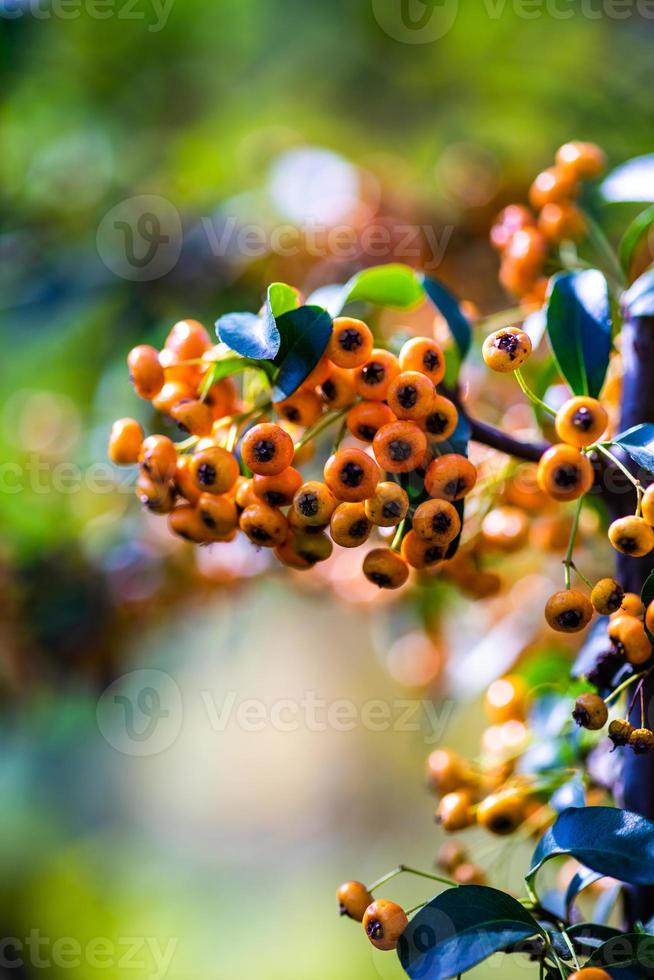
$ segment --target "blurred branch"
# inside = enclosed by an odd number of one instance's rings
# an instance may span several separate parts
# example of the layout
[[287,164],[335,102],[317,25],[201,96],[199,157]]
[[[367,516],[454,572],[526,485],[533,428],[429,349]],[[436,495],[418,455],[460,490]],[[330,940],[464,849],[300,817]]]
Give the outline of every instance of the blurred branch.
[[519,459],[531,462],[538,462],[543,453],[549,448],[549,444],[544,442],[540,443],[522,441],[509,436],[501,430],[466,415],[471,431],[471,439],[477,442]]

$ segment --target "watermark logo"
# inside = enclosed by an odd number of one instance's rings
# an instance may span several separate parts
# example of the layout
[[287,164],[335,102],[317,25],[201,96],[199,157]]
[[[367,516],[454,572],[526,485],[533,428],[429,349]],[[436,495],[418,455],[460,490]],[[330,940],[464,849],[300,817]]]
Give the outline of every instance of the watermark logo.
[[183,709],[180,689],[171,676],[163,671],[151,669],[135,670],[122,676],[106,689],[99,700],[96,713],[99,730],[107,742],[117,751],[125,755],[143,757],[162,753],[176,741],[181,729],[183,717]]
[[459,0],[372,0],[373,12],[379,25],[389,37],[403,43],[419,45],[432,43],[447,34],[453,26],[459,11]]
[[182,246],[182,225],[179,213],[172,203],[163,197],[152,195],[140,195],[122,201],[105,214],[98,228],[96,242],[99,255],[106,267],[119,276],[130,281],[148,282],[163,277],[173,269],[179,258]]

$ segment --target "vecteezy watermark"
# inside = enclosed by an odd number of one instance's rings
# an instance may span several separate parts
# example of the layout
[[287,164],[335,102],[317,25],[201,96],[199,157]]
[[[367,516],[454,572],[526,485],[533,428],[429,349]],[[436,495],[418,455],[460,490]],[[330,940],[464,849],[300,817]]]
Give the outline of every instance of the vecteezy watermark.
[[138,757],[152,756],[163,752],[175,742],[181,730],[183,719],[183,707],[180,689],[171,676],[162,670],[144,669],[131,672],[117,679],[104,691],[97,704],[96,715],[99,730],[107,742],[121,754]]
[[94,937],[83,943],[74,937],[65,936],[54,939],[43,935],[39,929],[32,929],[26,937],[0,937],[0,968],[4,970],[27,968],[32,969],[78,970],[83,967],[95,970],[139,971],[139,975],[150,980],[165,980],[178,946],[178,940],[172,937],[164,943],[153,937],[120,937],[115,940],[104,937]]
[[172,203],[163,197],[152,195],[142,195],[125,199],[105,214],[98,228],[96,242],[99,255],[106,267],[124,280],[145,282],[163,277],[173,269],[180,257],[182,246],[182,225],[180,215]]
[[[654,20],[654,0],[477,0],[476,15],[485,14],[490,20],[499,20],[505,15],[511,14],[521,20],[535,20],[546,18],[555,21],[564,21],[576,18],[591,20],[624,20],[636,17]],[[443,37],[454,27],[459,11],[459,0],[371,0],[373,12],[379,25],[389,37],[402,43],[417,45],[432,43]]]
[[425,744],[432,745],[441,742],[455,706],[449,701],[437,708],[429,699],[371,699],[360,704],[346,698],[330,699],[319,696],[316,691],[308,691],[295,698],[280,698],[269,701],[241,696],[232,690],[219,697],[209,690],[199,691],[195,704],[184,705],[179,687],[170,675],[160,670],[145,669],[131,672],[118,679],[107,688],[99,699],[96,712],[99,730],[110,746],[123,755],[142,757],[160,754],[173,745],[181,733],[185,710],[192,710],[206,719],[208,732],[222,734],[232,727],[247,733],[273,732],[287,734],[304,731],[312,733],[347,733],[359,729],[374,733],[392,732],[421,734]]
[[0,0],[0,19],[17,19],[27,15],[36,20],[76,20],[82,15],[95,20],[106,20],[114,18],[125,21],[135,21],[144,22],[149,33],[157,33],[164,29],[169,18],[175,0]]

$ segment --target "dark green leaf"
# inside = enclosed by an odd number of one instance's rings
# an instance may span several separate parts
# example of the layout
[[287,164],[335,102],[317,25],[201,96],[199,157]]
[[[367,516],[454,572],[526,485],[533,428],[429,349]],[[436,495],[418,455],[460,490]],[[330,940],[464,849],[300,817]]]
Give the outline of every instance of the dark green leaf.
[[587,965],[612,971],[610,976],[624,978],[628,977],[649,978],[654,977],[654,936],[642,933],[635,933],[615,936],[609,939],[591,955]]
[[608,940],[616,936],[622,935],[620,931],[611,927],[592,922],[588,923],[578,923],[567,928],[567,932],[575,947],[578,951],[585,955],[589,955],[601,946]]
[[232,350],[241,355],[257,359],[273,359],[277,353],[280,343],[280,337],[274,318],[264,316],[260,317],[250,313],[231,313],[220,317],[216,322],[217,337]]
[[612,171],[602,182],[600,189],[605,200],[612,203],[643,202],[654,201],[654,154],[647,154],[629,160]]
[[292,394],[305,380],[319,361],[327,346],[332,332],[332,320],[328,313],[319,306],[303,306],[285,313],[276,320],[282,342],[275,361],[280,367],[273,396],[275,400],[282,400]]
[[427,904],[410,922],[400,940],[398,954],[402,967],[413,980],[447,980],[467,971],[497,952],[506,951],[543,931],[531,914],[513,898],[503,892],[487,887],[470,885],[446,891]]
[[571,909],[577,896],[584,890],[602,878],[602,874],[590,870],[586,868],[583,868],[574,875],[568,886],[565,896],[565,919],[569,919],[570,915]]
[[423,280],[423,285],[428,297],[445,319],[455,341],[462,361],[467,355],[472,341],[472,331],[470,323],[461,311],[459,303],[455,297],[443,284],[436,280],[425,276]]
[[604,381],[611,351],[611,315],[607,283],[602,273],[592,269],[579,272],[568,272],[557,275],[553,280],[547,305],[547,330],[554,357],[561,373],[575,395],[598,397]]
[[620,445],[639,466],[649,472],[654,473],[654,423],[643,423],[621,433],[613,440],[614,444]]
[[636,253],[644,237],[650,230],[654,222],[654,205],[651,205],[640,213],[632,222],[627,229],[619,245],[619,256],[621,265],[624,271],[628,275]]
[[623,295],[622,300],[625,311],[633,318],[650,316],[654,315],[654,269],[649,269],[638,278]]
[[566,810],[557,819],[552,827],[547,830],[535,850],[527,880],[532,881],[543,864],[554,856],[571,855],[591,870],[630,884],[654,884],[654,824],[633,812],[609,807],[585,807]]

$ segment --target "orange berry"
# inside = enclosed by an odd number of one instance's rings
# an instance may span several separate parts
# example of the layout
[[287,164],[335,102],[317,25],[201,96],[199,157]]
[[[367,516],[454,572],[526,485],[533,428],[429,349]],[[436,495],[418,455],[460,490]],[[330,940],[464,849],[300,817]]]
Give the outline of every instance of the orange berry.
[[356,395],[354,379],[354,375],[352,371],[336,367],[332,367],[328,376],[319,387],[319,392],[329,409],[336,410],[346,407],[354,402]]
[[358,502],[370,498],[374,493],[381,476],[377,463],[363,450],[356,448],[339,450],[328,459],[324,468],[324,481],[335,496],[340,500],[351,502]]
[[141,504],[153,513],[164,514],[168,513],[173,509],[175,502],[175,494],[171,483],[153,480],[146,472],[141,472],[136,482],[136,494]]
[[641,506],[642,510],[642,515],[649,525],[654,525],[654,484],[650,484],[643,495]]
[[331,536],[334,542],[342,547],[349,548],[359,547],[366,542],[370,535],[373,525],[366,515],[364,504],[360,502],[343,502],[338,505],[331,516],[330,527]]
[[172,350],[177,356],[180,361],[200,359],[206,351],[210,349],[212,345],[211,338],[202,324],[194,320],[182,320],[175,324],[169,333],[164,345],[165,349]]
[[399,363],[396,357],[388,351],[383,349],[373,349],[370,356],[369,360],[356,371],[354,377],[355,390],[363,398],[367,400],[384,401],[390,384],[400,371]]
[[621,585],[615,580],[611,578],[605,578],[598,581],[593,588],[591,592],[591,602],[595,610],[601,615],[609,615],[615,613],[620,609],[625,597],[625,592]]
[[587,228],[586,220],[582,212],[574,203],[567,201],[547,203],[539,215],[538,228],[550,244],[558,244],[566,239],[576,242],[580,241],[584,238]]
[[417,507],[414,514],[412,526],[414,531],[418,537],[426,541],[442,546],[448,545],[457,537],[461,530],[461,520],[455,507],[447,500],[433,499],[424,502]]
[[333,366],[325,352],[316,366],[302,384],[302,389],[312,389],[322,384],[323,381],[327,379]]
[[190,473],[196,485],[201,491],[216,494],[222,494],[228,492],[234,485],[239,474],[238,462],[232,453],[221,447],[213,446],[197,451],[192,457],[189,465]]
[[232,378],[224,378],[212,385],[203,399],[203,400],[209,408],[214,421],[221,419],[233,412],[237,406],[238,402],[237,390],[234,382]]
[[177,453],[174,443],[165,435],[153,435],[146,438],[142,443],[138,461],[150,478],[158,482],[165,482],[171,480],[175,476],[177,465]]
[[347,416],[347,428],[353,436],[365,442],[372,442],[379,429],[395,420],[395,416],[389,407],[384,402],[362,401],[351,408]]
[[408,919],[403,909],[394,902],[383,900],[374,900],[366,911],[363,918],[363,927],[371,943],[379,950],[388,951],[395,949],[401,936],[408,924]]
[[547,244],[543,235],[537,228],[527,227],[515,232],[506,248],[503,258],[503,262],[512,264],[516,270],[526,276],[535,277],[542,265],[547,251]]
[[429,787],[434,793],[443,796],[466,787],[475,782],[468,762],[455,751],[445,748],[438,748],[431,752],[427,760],[427,778]]
[[190,465],[192,457],[188,455],[178,455],[175,474],[173,479],[176,490],[178,494],[186,499],[190,504],[197,504],[202,492],[197,486],[191,472]]
[[409,576],[409,569],[405,561],[392,550],[385,548],[377,548],[369,552],[366,556],[363,563],[363,572],[366,579],[380,588],[392,590],[399,588],[405,584]]
[[180,382],[188,385],[193,389],[197,388],[202,376],[202,367],[199,365],[182,363],[180,357],[174,350],[164,347],[159,353],[159,361],[163,370],[166,383],[173,382]]
[[341,368],[357,368],[368,360],[373,349],[373,335],[369,328],[363,321],[349,317],[338,317],[333,322],[333,329],[327,349],[327,354],[332,363]]
[[289,566],[298,570],[306,570],[320,562],[327,561],[333,552],[333,546],[331,540],[322,532],[317,533],[312,533],[295,532],[289,535],[284,543],[275,549],[275,553],[279,560]]
[[497,217],[490,233],[490,242],[497,251],[503,252],[509,244],[515,232],[521,229],[535,224],[534,216],[528,208],[514,203],[504,208]]
[[393,527],[399,525],[406,516],[409,509],[409,500],[406,491],[395,482],[382,482],[377,485],[374,495],[364,502],[365,512],[370,521],[377,526],[384,527]]
[[254,493],[271,507],[285,507],[291,504],[296,493],[303,483],[302,473],[292,467],[289,467],[281,473],[273,476],[254,475],[252,483]]
[[138,462],[140,451],[144,437],[144,433],[141,424],[132,418],[123,418],[115,421],[112,426],[108,447],[108,454],[111,461],[119,465],[130,465]]
[[292,509],[300,526],[322,527],[328,524],[332,514],[339,502],[326,484],[316,481],[309,481],[301,486],[296,493],[293,500]]
[[202,438],[210,435],[212,429],[213,421],[211,410],[203,401],[196,399],[182,400],[174,405],[170,412],[171,417],[182,431]]
[[313,391],[301,389],[285,400],[274,405],[275,410],[279,416],[296,425],[303,427],[311,426],[319,417],[323,408],[323,403],[319,395]]
[[491,509],[485,516],[482,522],[481,529],[482,539],[485,544],[493,548],[508,552],[518,550],[527,542],[530,527],[529,520],[526,515],[521,509],[510,506],[503,506]]
[[639,666],[647,662],[652,654],[652,646],[643,624],[639,619],[631,617],[621,626],[619,637],[624,648],[627,661],[634,666]]
[[473,489],[477,478],[477,471],[475,467],[466,457],[453,453],[438,457],[431,462],[425,475],[425,489],[430,496],[448,500],[452,502],[463,498]]
[[643,557],[651,552],[654,548],[654,529],[642,518],[633,516],[619,519],[615,521],[610,525],[608,533],[609,539],[613,547],[618,551],[633,557]]
[[648,605],[645,616],[645,624],[649,632],[654,636],[654,601]]
[[510,721],[524,721],[525,715],[526,686],[522,678],[515,676],[506,676],[495,681],[490,684],[485,694],[484,705],[487,717],[491,724],[500,725]]
[[532,353],[532,345],[529,336],[523,331],[516,327],[508,327],[499,330],[487,336],[484,342],[482,352],[485,363],[490,369],[500,373],[507,373],[515,371],[522,366]]
[[250,539],[255,544],[262,547],[273,547],[281,545],[285,541],[288,530],[288,525],[284,514],[276,508],[271,507],[261,500],[245,508],[240,517],[239,522],[240,528]]
[[193,387],[187,383],[180,381],[171,381],[165,383],[159,393],[152,399],[152,403],[155,409],[160,412],[168,415],[176,404],[184,400],[192,399],[196,397],[196,393]]
[[198,515],[207,535],[221,537],[229,534],[238,526],[238,513],[235,501],[226,495],[218,495],[204,492],[200,497],[197,506]]
[[447,552],[447,547],[436,542],[423,539],[412,529],[403,537],[401,548],[401,554],[406,563],[417,570],[430,569],[445,559]]
[[294,450],[293,440],[280,426],[273,423],[260,423],[249,430],[241,442],[241,452],[244,463],[253,473],[264,475],[277,475],[287,468],[293,460]]
[[571,174],[572,179],[595,179],[603,174],[606,168],[606,156],[601,148],[595,144],[590,142],[572,141],[561,146],[556,152],[556,162],[559,167]]
[[373,897],[364,884],[357,881],[348,881],[339,886],[336,893],[337,900],[339,904],[339,911],[341,915],[345,915],[357,921],[362,921],[367,908],[373,901]]
[[608,709],[604,700],[599,695],[589,692],[579,696],[576,700],[574,709],[572,713],[572,717],[579,726],[592,731],[598,731],[602,729],[608,720]]
[[402,371],[390,384],[387,391],[387,397],[388,405],[399,420],[414,420],[424,419],[431,411],[434,401],[434,388],[432,383],[425,375],[415,371]]
[[189,542],[199,544],[209,540],[209,534],[202,522],[197,509],[189,504],[181,504],[173,509],[168,516],[168,527],[171,532]]
[[568,400],[557,413],[555,421],[556,432],[561,441],[582,448],[587,447],[598,441],[606,430],[609,421],[607,412],[597,399],[584,396],[577,396]]
[[155,348],[147,345],[141,345],[132,349],[127,357],[130,379],[137,394],[145,400],[152,400],[161,390],[164,384],[164,372],[159,360],[159,353]]
[[415,337],[405,342],[400,352],[399,359],[400,368],[404,372],[419,372],[427,376],[434,386],[443,381],[446,365],[445,356],[441,347],[435,341],[422,337]]
[[530,203],[535,209],[540,210],[547,204],[551,202],[557,202],[575,197],[578,192],[578,188],[576,176],[570,169],[559,166],[554,166],[543,171],[535,178],[529,193]]
[[540,488],[552,498],[559,501],[575,500],[587,493],[593,485],[594,473],[591,463],[577,448],[566,444],[556,444],[545,452],[538,463],[537,477]]
[[494,834],[502,836],[513,833],[524,821],[527,815],[525,794],[518,788],[509,788],[490,795],[480,802],[477,812],[477,822],[487,830]]
[[548,599],[545,609],[545,617],[551,628],[560,632],[577,632],[585,628],[591,620],[593,613],[593,608],[589,598],[579,591],[571,589],[555,593]]
[[443,796],[436,811],[436,820],[446,832],[457,832],[472,826],[475,822],[475,814],[473,810],[471,794],[466,790],[457,790]]
[[439,443],[449,440],[457,428],[459,418],[457,409],[453,402],[447,398],[435,393],[429,414],[424,418],[419,420],[418,424],[423,428],[432,442]]
[[410,472],[420,466],[424,458],[427,447],[427,440],[425,434],[416,423],[408,421],[396,421],[388,424],[379,429],[373,440],[373,450],[378,463],[382,469],[392,473],[405,473]]

